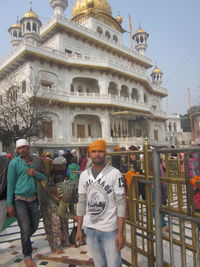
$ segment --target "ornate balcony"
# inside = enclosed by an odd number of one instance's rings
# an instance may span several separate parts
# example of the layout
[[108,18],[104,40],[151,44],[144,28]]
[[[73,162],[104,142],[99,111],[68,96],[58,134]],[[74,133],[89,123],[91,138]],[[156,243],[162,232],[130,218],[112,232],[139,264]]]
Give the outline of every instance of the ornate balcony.
[[72,93],[74,92],[68,93],[62,90],[42,88],[38,91],[37,96],[41,98],[47,99],[51,102],[56,101],[60,101],[69,103],[84,104],[84,105],[95,104],[99,106],[104,105],[115,106],[120,107],[124,107],[127,109],[135,109],[143,111],[150,112],[150,108],[149,104],[145,104],[132,99],[115,95],[107,94],[92,93],[80,92]]

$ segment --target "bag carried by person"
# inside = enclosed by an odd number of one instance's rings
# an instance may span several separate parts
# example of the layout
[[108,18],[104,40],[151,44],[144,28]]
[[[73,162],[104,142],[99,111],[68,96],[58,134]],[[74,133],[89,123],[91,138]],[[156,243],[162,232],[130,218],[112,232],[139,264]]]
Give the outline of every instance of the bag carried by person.
[[72,204],[76,204],[78,201],[78,182],[76,181],[64,180],[66,181],[57,184],[58,188],[58,192],[64,203]]
[[[76,245],[76,240],[75,240],[77,229],[77,227],[74,222],[74,225],[69,237],[69,239],[70,243]],[[80,245],[84,245],[86,242],[85,241],[86,237],[84,232],[82,229],[83,237],[83,243]]]

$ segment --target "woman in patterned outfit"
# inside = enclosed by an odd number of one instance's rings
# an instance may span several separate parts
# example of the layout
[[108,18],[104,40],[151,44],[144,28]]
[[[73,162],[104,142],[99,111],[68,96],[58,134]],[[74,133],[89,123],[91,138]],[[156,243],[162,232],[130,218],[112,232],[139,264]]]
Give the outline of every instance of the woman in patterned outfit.
[[63,253],[62,248],[70,245],[69,241],[68,224],[68,219],[62,218],[57,215],[57,209],[58,207],[56,203],[52,201],[51,201],[47,204],[49,205],[44,205],[42,211],[44,225],[47,236],[47,239],[50,247],[53,252],[59,254]]
[[44,227],[47,235],[47,239],[50,247],[51,247],[52,252],[59,254],[63,253],[62,247],[68,247],[70,244],[69,240],[68,223],[68,219],[66,218],[62,218],[57,215],[57,211],[59,202],[58,199],[59,199],[57,191],[57,186],[51,186],[46,189],[47,193],[43,195],[41,202],[41,211],[43,219]]

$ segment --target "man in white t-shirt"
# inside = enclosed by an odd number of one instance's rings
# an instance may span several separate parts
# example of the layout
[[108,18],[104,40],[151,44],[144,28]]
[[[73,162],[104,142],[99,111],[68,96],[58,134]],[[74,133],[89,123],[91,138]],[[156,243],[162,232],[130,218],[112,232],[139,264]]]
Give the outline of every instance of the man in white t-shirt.
[[98,140],[90,144],[89,151],[92,162],[92,167],[81,173],[79,184],[79,199],[77,207],[77,211],[78,221],[76,239],[77,244],[81,244],[83,241],[82,227],[84,227],[88,246],[96,267],[122,267],[120,250],[124,247],[124,238],[123,229],[125,217],[125,210],[126,210],[124,194],[124,180],[120,172],[115,168],[106,164],[105,160],[106,154],[106,144],[104,140]]

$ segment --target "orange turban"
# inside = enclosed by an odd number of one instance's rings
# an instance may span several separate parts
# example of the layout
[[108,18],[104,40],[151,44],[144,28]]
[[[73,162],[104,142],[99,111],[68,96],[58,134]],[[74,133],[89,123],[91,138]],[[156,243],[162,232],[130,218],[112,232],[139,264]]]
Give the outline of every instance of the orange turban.
[[97,151],[102,151],[106,152],[106,142],[103,140],[97,140],[95,141],[90,145],[89,150],[90,153],[93,151],[99,150]]
[[116,152],[120,151],[120,147],[118,146],[117,145],[114,149],[114,152]]

